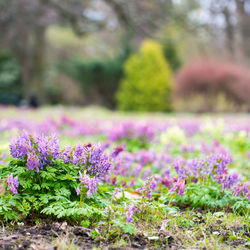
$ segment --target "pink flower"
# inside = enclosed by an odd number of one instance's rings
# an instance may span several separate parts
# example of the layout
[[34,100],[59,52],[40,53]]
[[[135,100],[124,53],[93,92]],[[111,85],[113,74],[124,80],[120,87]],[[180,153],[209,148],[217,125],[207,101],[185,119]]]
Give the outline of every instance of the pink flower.
[[11,175],[8,175],[6,180],[9,188],[10,190],[13,194],[17,194],[17,192],[18,194],[17,189],[19,185],[18,177],[13,178],[13,173],[9,174]]
[[173,187],[168,191],[172,193],[175,192],[177,193],[175,194],[180,194],[182,198],[183,196],[186,185],[185,184],[185,180],[183,180],[180,178],[179,177],[175,183],[174,181]]

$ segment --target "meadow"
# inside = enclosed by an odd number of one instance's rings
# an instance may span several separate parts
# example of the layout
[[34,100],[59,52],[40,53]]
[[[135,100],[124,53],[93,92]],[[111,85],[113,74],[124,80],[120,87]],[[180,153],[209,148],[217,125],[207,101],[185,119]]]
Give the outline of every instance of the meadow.
[[223,115],[195,114],[127,113],[110,111],[96,107],[84,108],[67,108],[59,107],[45,107],[37,110],[6,107],[0,108],[0,248],[7,249],[15,248],[46,249],[114,248],[132,249],[136,248],[207,249],[243,249],[250,248],[250,229],[249,225],[250,197],[250,114],[227,114]]

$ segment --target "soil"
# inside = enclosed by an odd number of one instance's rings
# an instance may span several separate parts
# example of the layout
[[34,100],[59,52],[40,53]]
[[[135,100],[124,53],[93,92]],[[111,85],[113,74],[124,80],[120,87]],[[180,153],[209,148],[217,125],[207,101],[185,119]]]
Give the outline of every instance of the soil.
[[[119,246],[111,247],[116,243],[111,241],[107,242],[94,240],[91,235],[91,230],[89,229],[78,226],[69,226],[66,222],[62,223],[57,222],[52,224],[44,224],[37,226],[28,225],[18,226],[11,228],[7,227],[0,230],[0,249],[25,249],[42,250],[61,249],[60,245],[55,243],[57,238],[59,237],[59,243],[66,238],[64,248],[70,242],[81,249],[92,249],[93,247],[97,247],[101,249],[151,249],[155,248],[166,249],[180,249],[181,247],[177,239],[174,239],[171,235],[167,235],[164,230],[160,229],[158,234],[153,237],[145,237],[143,232],[133,236],[126,234],[120,236],[128,242],[127,246]],[[207,232],[211,234],[216,233],[223,236],[225,242],[228,246],[235,247],[242,247],[246,243],[246,239],[242,239],[232,240],[229,237],[229,229],[223,228],[218,228],[210,226]],[[245,236],[250,237],[250,234],[245,225],[242,227],[232,227],[230,231],[236,234],[242,232]]]
[[72,227],[65,224],[53,223],[55,224],[48,224],[37,226],[23,226],[15,228],[11,231],[7,231],[0,230],[0,249],[58,249],[50,244],[54,241],[57,237],[65,235],[69,236],[72,242],[79,246],[83,249],[90,249],[94,246],[98,246],[101,245],[93,241],[90,234],[90,230],[80,227]]
[[[106,242],[96,241],[92,238],[90,232],[92,231],[89,229],[77,226],[70,226],[65,223],[56,223],[52,224],[46,224],[38,226],[19,226],[15,228],[9,229],[0,230],[0,248],[5,250],[10,249],[44,249],[42,250],[59,249],[51,243],[60,236],[64,236],[69,239],[74,245],[78,246],[82,249],[91,249],[94,247],[99,247],[102,249],[118,249],[110,247],[114,242]],[[150,246],[154,245],[156,240],[158,245],[166,249],[167,246],[170,247],[172,241],[172,237],[169,237],[160,232],[156,239],[151,239],[146,238],[143,234],[139,234],[135,236],[132,236],[124,234],[122,237],[130,242],[130,246],[125,247],[121,247],[121,249],[143,249]]]

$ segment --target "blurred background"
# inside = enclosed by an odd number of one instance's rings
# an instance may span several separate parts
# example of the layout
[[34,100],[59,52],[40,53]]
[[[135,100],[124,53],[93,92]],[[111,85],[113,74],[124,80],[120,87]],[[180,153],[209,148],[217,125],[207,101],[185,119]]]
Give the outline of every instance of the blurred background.
[[165,112],[169,111],[196,112],[250,112],[250,0],[55,0],[0,0],[0,104],[36,107],[42,105],[100,105],[110,109]]

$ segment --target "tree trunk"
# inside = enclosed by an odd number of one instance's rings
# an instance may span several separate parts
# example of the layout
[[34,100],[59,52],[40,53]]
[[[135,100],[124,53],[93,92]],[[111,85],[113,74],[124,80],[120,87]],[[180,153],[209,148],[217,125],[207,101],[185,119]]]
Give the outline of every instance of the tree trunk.
[[237,12],[237,20],[238,18],[237,24],[238,36],[239,44],[239,48],[242,52],[243,56],[248,57],[249,57],[250,53],[250,16],[248,12],[247,14],[245,3],[247,2],[244,0],[235,0],[236,4]]
[[45,60],[45,48],[46,44],[45,39],[45,27],[38,27],[30,33],[26,37],[22,37],[23,44],[21,48],[17,47],[14,52],[17,59],[21,67],[22,78],[23,86],[23,96],[26,101],[29,101],[31,94],[36,96],[37,100],[41,104],[45,102],[44,89],[44,82]]
[[45,53],[46,47],[45,34],[45,30],[47,30],[43,27],[38,27],[34,32],[34,39],[32,63],[31,75],[30,90],[32,92],[36,95],[40,103],[44,103],[45,102],[44,89],[44,82],[45,62]]
[[228,8],[229,7],[225,7],[222,12],[224,16],[226,24],[225,33],[226,31],[226,38],[227,48],[229,52],[232,56],[234,56],[235,38],[235,33],[234,26],[231,19],[231,14]]

